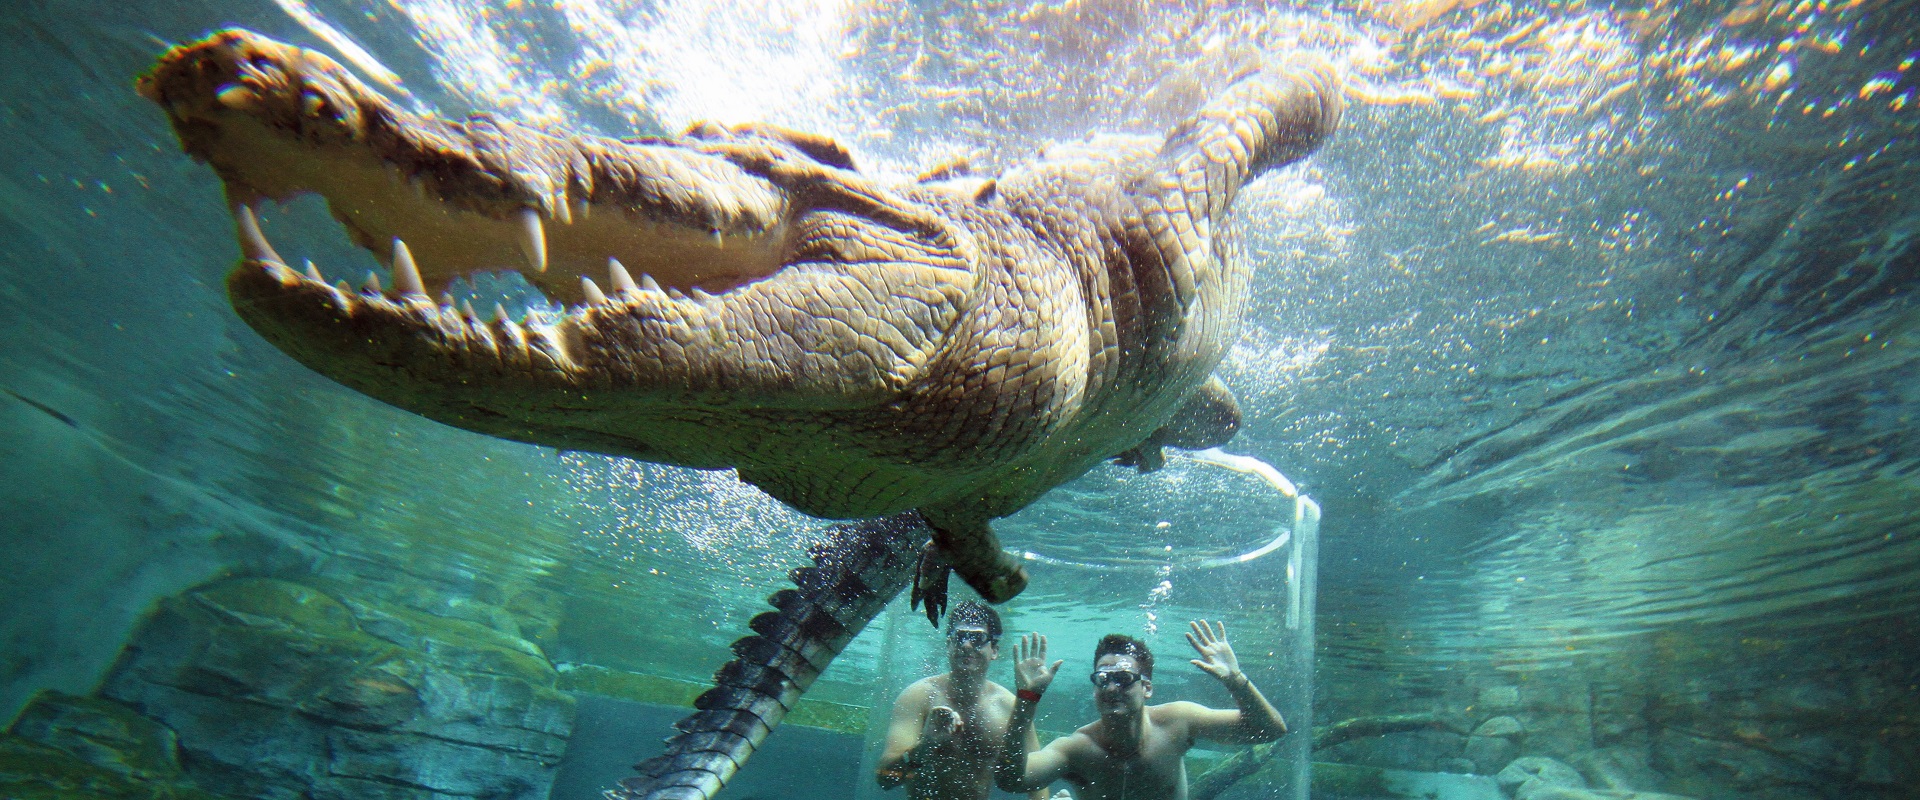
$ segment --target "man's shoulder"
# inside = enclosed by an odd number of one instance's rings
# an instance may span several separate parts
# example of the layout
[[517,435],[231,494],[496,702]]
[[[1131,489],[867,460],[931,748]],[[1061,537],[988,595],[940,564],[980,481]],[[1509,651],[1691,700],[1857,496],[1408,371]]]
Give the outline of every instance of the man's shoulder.
[[1210,707],[1191,701],[1180,700],[1146,707],[1149,713],[1158,714],[1183,715],[1215,710]]
[[1100,723],[1096,721],[1082,726],[1073,732],[1060,736],[1047,745],[1066,757],[1078,769],[1084,769],[1089,762],[1084,759],[1098,759],[1104,756],[1105,750],[1101,745],[1098,736]]
[[1202,715],[1211,713],[1218,710],[1198,703],[1181,700],[1147,707],[1146,711],[1153,722],[1160,724],[1190,720]]
[[942,690],[944,674],[919,679],[903,688],[898,696],[900,700],[906,700],[910,698],[918,698],[927,699],[939,694]]
[[1068,740],[1076,740],[1080,743],[1091,744],[1096,741],[1096,737],[1102,729],[1102,723],[1098,720],[1083,725],[1072,732],[1063,736],[1058,740],[1064,743]]

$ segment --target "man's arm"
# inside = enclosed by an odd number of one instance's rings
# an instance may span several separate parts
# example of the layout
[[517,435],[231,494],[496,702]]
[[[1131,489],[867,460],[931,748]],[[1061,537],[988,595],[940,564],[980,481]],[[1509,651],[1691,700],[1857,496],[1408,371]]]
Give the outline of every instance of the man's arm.
[[[1029,724],[1027,731],[1025,746],[1026,753],[1030,754],[1040,749],[1036,730]],[[1050,800],[1051,794],[1045,786],[1031,790],[1028,800]]]
[[995,768],[995,783],[1001,790],[1014,793],[1042,790],[1065,775],[1068,762],[1060,739],[1030,753],[1028,749],[1029,742],[1037,744],[1037,736],[1031,728],[1039,700],[1063,661],[1055,661],[1050,668],[1046,663],[1046,641],[1044,636],[1030,633],[1015,644],[1016,699],[1001,752],[1001,757]]
[[1272,741],[1287,733],[1287,727],[1281,715],[1239,668],[1236,657],[1227,641],[1223,622],[1216,628],[1204,619],[1190,624],[1191,631],[1185,637],[1202,657],[1189,662],[1222,681],[1235,700],[1236,711],[1210,709],[1196,704],[1168,704],[1179,707],[1177,713],[1187,718],[1190,736],[1229,743],[1250,744]]
[[881,789],[891,789],[905,782],[911,776],[911,767],[908,756],[920,743],[923,726],[931,696],[928,688],[917,682],[901,692],[893,706],[883,751],[876,768],[876,776]]

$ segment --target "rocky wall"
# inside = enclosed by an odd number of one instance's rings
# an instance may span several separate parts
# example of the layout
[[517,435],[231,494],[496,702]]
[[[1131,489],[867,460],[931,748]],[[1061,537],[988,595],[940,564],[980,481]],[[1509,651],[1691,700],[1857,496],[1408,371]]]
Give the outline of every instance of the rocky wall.
[[497,624],[513,615],[488,613],[475,601],[462,601],[465,615],[439,615],[380,599],[274,578],[237,578],[214,583],[165,599],[139,629],[93,698],[45,694],[16,719],[6,740],[7,786],[35,787],[6,797],[221,796],[291,800],[427,800],[475,797],[506,800],[546,798],[574,721],[574,698],[556,688],[557,672],[536,644]]
[[0,740],[0,797],[18,800],[220,800],[219,796],[199,790],[186,780],[175,736],[170,729],[114,701],[47,690],[32,698]]
[[1454,729],[1400,733],[1349,742],[1315,754],[1316,760],[1425,772],[1467,772],[1497,776],[1508,795],[1521,800],[1547,800],[1663,793],[1710,800],[1890,800],[1920,795],[1920,657],[1914,656],[1915,623],[1898,619],[1847,629],[1774,635],[1731,629],[1670,630],[1537,671],[1512,664],[1460,669],[1437,684],[1429,678],[1353,680],[1338,672],[1322,673],[1322,717],[1332,719],[1366,714],[1440,712],[1455,720]]

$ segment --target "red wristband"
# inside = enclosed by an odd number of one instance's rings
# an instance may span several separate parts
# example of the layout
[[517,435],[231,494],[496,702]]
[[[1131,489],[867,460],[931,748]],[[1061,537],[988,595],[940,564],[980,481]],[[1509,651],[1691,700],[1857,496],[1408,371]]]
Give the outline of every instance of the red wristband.
[[1016,693],[1016,697],[1020,700],[1031,702],[1037,702],[1042,698],[1042,693],[1029,689],[1021,688]]

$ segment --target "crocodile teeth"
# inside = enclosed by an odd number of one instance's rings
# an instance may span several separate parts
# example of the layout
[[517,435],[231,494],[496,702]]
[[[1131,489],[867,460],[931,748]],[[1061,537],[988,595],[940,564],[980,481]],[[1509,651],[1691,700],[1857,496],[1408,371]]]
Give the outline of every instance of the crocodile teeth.
[[215,95],[216,100],[225,107],[236,110],[247,111],[258,107],[260,99],[257,93],[245,86],[237,84],[226,84],[219,88]]
[[256,215],[251,206],[244,204],[237,204],[233,212],[236,222],[239,243],[244,256],[249,259],[279,264],[285,263],[278,253],[274,250],[262,232]]
[[360,289],[362,293],[372,295],[383,295],[384,293],[379,279],[376,273],[369,271]]
[[628,271],[617,259],[609,258],[608,266],[610,283],[619,294],[637,294],[639,289]]
[[316,282],[325,283],[324,278],[314,263],[310,260],[304,261],[305,275],[306,277]]
[[406,244],[396,237],[393,241],[393,273],[396,290],[405,298],[426,298],[427,296],[419,270]]
[[640,279],[640,284],[641,288],[647,291],[658,292],[663,292],[661,285],[649,274],[643,273]]
[[580,280],[587,301],[590,305],[601,306],[610,305],[610,301],[606,294],[589,278],[582,276]]
[[548,254],[543,222],[539,212],[532,208],[523,208],[518,215],[520,246],[529,265],[537,272],[545,272],[548,266]]
[[725,245],[723,233],[717,228],[712,231],[711,237],[717,249],[724,249]]
[[494,321],[497,323],[506,323],[510,322],[507,312],[503,304],[497,302],[494,307]]
[[354,294],[345,280],[341,280],[336,285],[325,287],[328,291],[335,307],[343,311],[350,311],[354,306]]
[[470,301],[466,299],[462,299],[460,303],[460,311],[469,323],[477,324],[480,320],[474,310]]
[[527,348],[527,333],[523,327],[508,319],[503,317],[496,320],[494,325],[498,333],[499,342],[503,349],[511,345],[518,353],[517,360],[524,362],[526,358],[525,352]]

